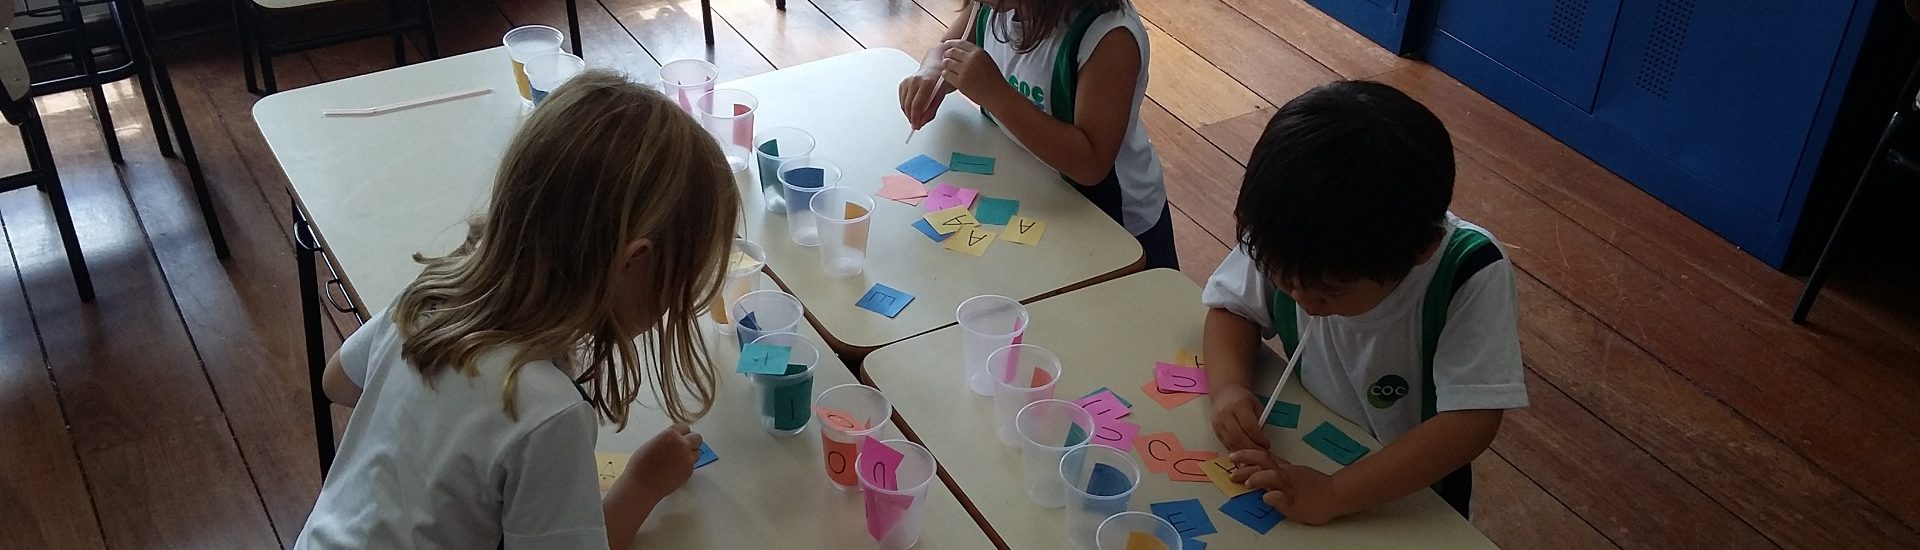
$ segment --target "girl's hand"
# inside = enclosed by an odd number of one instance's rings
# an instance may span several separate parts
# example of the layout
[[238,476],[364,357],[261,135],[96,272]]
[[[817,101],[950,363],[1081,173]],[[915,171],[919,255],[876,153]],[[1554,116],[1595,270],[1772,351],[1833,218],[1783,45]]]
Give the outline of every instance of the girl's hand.
[[900,108],[912,127],[917,130],[933,119],[945,96],[956,89],[951,85],[941,82],[941,71],[936,67],[921,70],[901,81],[899,88]]
[[1268,490],[1262,498],[1263,502],[1279,511],[1290,519],[1308,525],[1324,525],[1336,518],[1354,511],[1349,509],[1344,497],[1333,477],[1308,467],[1296,465],[1280,461],[1277,468],[1254,473],[1243,482],[1250,488]]
[[703,436],[692,432],[687,425],[676,424],[659,433],[639,448],[630,458],[616,482],[616,486],[626,485],[656,501],[682,487],[691,478]]
[[945,49],[941,66],[946,83],[980,104],[986,105],[994,92],[1012,90],[989,53],[971,42],[963,40],[948,40],[943,43]]
[[1218,439],[1229,451],[1250,450],[1256,449],[1264,452],[1269,446],[1270,442],[1264,431],[1264,422],[1259,417],[1262,405],[1259,400],[1249,389],[1235,387],[1214,392],[1211,399],[1213,409],[1212,416],[1212,426]]

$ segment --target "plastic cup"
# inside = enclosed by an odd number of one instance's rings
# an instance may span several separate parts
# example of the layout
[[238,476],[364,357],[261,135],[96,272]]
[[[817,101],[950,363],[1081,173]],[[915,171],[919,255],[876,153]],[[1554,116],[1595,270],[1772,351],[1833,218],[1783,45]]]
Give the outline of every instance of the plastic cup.
[[1127,452],[1103,445],[1091,444],[1069,450],[1063,455],[1059,468],[1059,474],[1066,486],[1066,536],[1070,545],[1089,550],[1096,549],[1095,537],[1100,523],[1113,515],[1126,511],[1129,499],[1139,483],[1140,471]]
[[814,415],[821,427],[824,464],[828,479],[835,488],[845,491],[857,491],[862,489],[855,467],[859,442],[865,437],[880,433],[890,419],[892,409],[887,397],[875,388],[858,384],[844,384],[824,390],[814,401]]
[[815,146],[814,138],[803,130],[791,127],[777,127],[761,130],[756,134],[754,144],[761,194],[767,211],[784,215],[787,211],[784,188],[779,178],[779,166],[786,161],[811,155]]
[[1015,423],[1016,418],[1021,409],[1034,402],[1053,398],[1055,385],[1062,373],[1060,361],[1053,353],[1039,346],[1024,344],[1012,344],[990,354],[987,361],[995,388],[993,396],[996,427],[996,433],[1004,444],[1017,448],[1022,444]]
[[729,314],[732,318],[739,344],[743,348],[746,343],[751,343],[770,333],[798,333],[800,323],[804,322],[805,310],[801,302],[793,296],[778,290],[760,290],[745,294],[730,307]]
[[811,209],[817,217],[821,256],[825,273],[832,278],[845,278],[857,275],[863,271],[867,250],[871,213],[875,206],[873,198],[865,192],[854,187],[836,186],[827,188],[815,194],[810,201]]
[[816,193],[825,188],[837,185],[842,177],[840,169],[831,163],[809,156],[787,160],[780,165],[778,176],[785,190],[788,213],[787,217],[790,236],[795,243],[802,246],[817,246],[819,242],[818,226],[815,216],[809,214],[811,200]]
[[1094,429],[1094,416],[1079,405],[1064,400],[1046,399],[1033,402],[1022,408],[1016,416],[1015,425],[1021,441],[1024,480],[1031,500],[1043,508],[1056,509],[1065,506],[1065,485],[1059,473],[1059,463],[1067,451],[1087,444]]
[[988,354],[1012,343],[1023,333],[1028,321],[1027,310],[1015,300],[1003,296],[983,295],[968,299],[957,308],[956,316],[963,333],[962,349],[963,369],[968,388],[978,395],[993,396],[994,387],[986,368]]
[[1130,539],[1135,537],[1134,533],[1141,533],[1158,541],[1168,550],[1182,550],[1182,538],[1176,528],[1164,519],[1150,513],[1134,511],[1129,511],[1116,514],[1106,519],[1098,526],[1095,536],[1098,550],[1131,550]]
[[523,69],[528,79],[533,104],[538,105],[550,92],[585,70],[585,62],[580,58],[564,51],[537,55],[524,61]]
[[[730,335],[735,333],[735,329],[728,314],[729,306],[746,294],[758,290],[766,259],[764,249],[750,240],[742,238],[734,238],[729,260],[728,270],[724,277],[720,291],[715,297],[715,303],[709,307],[709,316],[717,325],[717,329],[720,334]],[[745,265],[735,265],[732,259],[732,253],[742,254],[748,260]]]
[[716,140],[731,169],[736,172],[748,169],[749,162],[753,157],[752,149],[754,121],[758,103],[757,98],[747,91],[732,89],[718,89],[701,96],[698,102],[700,107],[698,117],[702,125]]
[[894,439],[881,442],[904,455],[895,472],[896,489],[887,489],[877,483],[863,470],[856,473],[862,488],[868,531],[883,550],[906,550],[917,543],[923,531],[927,494],[937,471],[937,463],[933,455],[924,447],[908,440]]
[[767,333],[754,341],[756,343],[788,346],[790,350],[787,373],[782,375],[747,374],[758,391],[761,405],[760,418],[764,429],[775,436],[788,437],[802,433],[812,418],[810,408],[815,370],[821,357],[818,348],[793,332]]
[[674,98],[683,110],[692,116],[698,116],[701,106],[695,102],[713,89],[718,77],[718,70],[712,63],[698,59],[679,59],[663,65],[660,70],[660,76],[663,93]]
[[519,93],[523,101],[523,107],[531,108],[535,101],[527,74],[523,64],[528,60],[543,54],[560,52],[565,39],[564,34],[554,28],[541,25],[528,25],[512,29],[505,34],[502,41],[509,53],[513,72]]

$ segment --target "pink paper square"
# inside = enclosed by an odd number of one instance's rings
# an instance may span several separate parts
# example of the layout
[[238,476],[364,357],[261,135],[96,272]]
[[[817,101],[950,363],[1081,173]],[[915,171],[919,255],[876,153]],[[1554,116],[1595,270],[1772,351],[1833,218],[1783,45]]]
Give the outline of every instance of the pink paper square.
[[1139,434],[1141,429],[1138,425],[1122,419],[1112,418],[1096,418],[1094,432],[1091,443],[1109,446],[1118,449],[1133,449],[1135,437]]
[[1164,362],[1157,362],[1155,370],[1155,379],[1157,387],[1167,393],[1185,393],[1204,394],[1208,392],[1208,379],[1205,371],[1199,368],[1182,366]]
[[893,174],[882,177],[882,186],[877,194],[882,197],[912,205],[918,205],[920,199],[928,195],[925,186],[911,177],[901,174]]
[[864,478],[869,480],[879,487],[890,490],[898,490],[897,471],[904,457],[901,452],[868,435],[863,439],[860,445],[856,461]]
[[930,193],[922,202],[923,211],[931,212],[935,212],[962,205],[959,199],[951,195],[938,195]]
[[864,491],[863,496],[868,532],[875,541],[881,541],[903,517],[912,504],[914,499],[909,495],[880,493],[876,491]]
[[1085,409],[1096,418],[1119,419],[1129,414],[1130,410],[1110,389],[1075,401],[1073,402]]

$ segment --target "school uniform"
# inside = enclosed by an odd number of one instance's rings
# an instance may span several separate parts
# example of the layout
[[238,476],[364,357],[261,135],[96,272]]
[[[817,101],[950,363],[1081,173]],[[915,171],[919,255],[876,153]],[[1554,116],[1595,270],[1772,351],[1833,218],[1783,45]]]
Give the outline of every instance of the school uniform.
[[313,550],[338,548],[559,549],[605,547],[607,541],[593,452],[597,436],[596,413],[566,372],[548,360],[523,365],[517,373],[517,420],[507,417],[500,396],[514,349],[496,349],[482,356],[475,377],[453,370],[438,371],[430,385],[417,369],[401,358],[402,337],[383,310],[342,343],[338,356],[347,376],[363,390],[333,465],[312,512],[294,547]]
[[[1067,23],[1028,52],[1017,52],[1012,41],[1024,24],[1016,18],[1018,10],[996,13],[988,6],[979,6],[973,17],[973,41],[990,55],[1013,87],[1040,109],[1065,122],[1073,123],[1079,69],[1089,59],[1100,41],[1117,29],[1132,36],[1140,52],[1140,67],[1129,108],[1132,116],[1113,168],[1104,180],[1093,186],[1073,186],[1141,241],[1148,267],[1177,268],[1170,214],[1166,198],[1162,165],[1138,113],[1147,91],[1150,50],[1142,18],[1131,5],[1103,13],[1086,10],[1070,15]],[[1018,143],[1020,138],[1007,131],[1007,135]],[[1000,36],[996,36],[994,29],[1006,29]]]
[[[1314,322],[1254,264],[1244,250],[1236,248],[1208,280],[1201,298],[1207,306],[1226,310],[1261,325],[1264,337],[1280,337],[1290,352],[1306,342],[1297,369],[1299,382],[1333,411],[1366,429],[1386,445],[1440,412],[1460,410],[1516,409],[1528,404],[1518,337],[1513,268],[1488,232],[1449,214],[1442,249],[1432,258],[1414,267],[1376,308],[1355,317],[1328,316]],[[1436,491],[1465,516],[1471,493],[1471,469],[1464,467],[1435,486]]]

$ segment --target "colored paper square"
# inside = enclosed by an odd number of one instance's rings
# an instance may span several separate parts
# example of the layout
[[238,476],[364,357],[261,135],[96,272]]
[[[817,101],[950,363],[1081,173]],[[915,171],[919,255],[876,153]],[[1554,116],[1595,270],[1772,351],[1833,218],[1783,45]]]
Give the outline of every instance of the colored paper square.
[[747,315],[739,319],[739,323],[742,328],[756,331],[761,330],[757,323],[755,313],[749,312]]
[[989,175],[994,173],[996,159],[992,157],[971,155],[954,151],[950,158],[950,167],[953,171]]
[[1073,447],[1085,442],[1087,434],[1078,424],[1070,424],[1069,429],[1062,446],[1065,447]]
[[949,238],[952,234],[941,234],[932,227],[926,219],[918,219],[911,225],[916,229],[935,242],[942,242]]
[[694,467],[696,469],[703,467],[717,460],[717,455],[704,440],[699,447],[699,455],[695,462]]
[[[762,380],[768,387],[767,391],[762,392],[762,416],[771,419],[775,430],[796,430],[803,429],[811,418],[809,408],[813,395],[813,376],[797,376],[790,379],[774,379],[770,378]],[[784,375],[795,375],[806,371],[807,366],[789,364]]]
[[[1113,392],[1112,396],[1129,409],[1133,407],[1132,402]],[[1102,386],[1083,396],[1084,397],[1089,397],[1104,392],[1112,392],[1108,387]]]
[[905,456],[901,452],[868,435],[861,441],[858,456],[856,461],[861,472],[865,472],[865,478],[873,482],[878,487],[889,490],[898,490],[897,470]]
[[1196,499],[1183,500],[1154,503],[1150,504],[1150,509],[1153,514],[1167,521],[1184,539],[1217,533],[1217,529],[1200,501]]
[[875,284],[855,305],[890,318],[895,318],[908,304],[914,300],[914,296],[883,284]]
[[955,237],[946,242],[943,246],[947,249],[977,257],[983,256],[995,239],[996,234],[982,229],[978,225],[966,227],[964,232],[956,232]]
[[1157,387],[1166,392],[1205,394],[1208,390],[1206,372],[1201,369],[1162,362],[1158,362],[1155,369],[1155,379]]
[[[1284,400],[1280,400],[1272,406],[1274,407],[1266,419],[1266,424],[1289,429],[1297,429],[1302,409],[1301,405],[1295,404]],[[1261,401],[1263,408],[1269,398],[1262,397]]]
[[1184,451],[1170,463],[1167,474],[1172,481],[1193,482],[1210,482],[1203,468],[1204,463],[1220,456],[1218,452],[1206,451]]
[[843,431],[856,431],[866,429],[866,424],[849,413],[835,409],[818,406],[813,406],[812,410],[821,418],[824,424]]
[[998,225],[1003,226],[1008,225],[1019,209],[1019,204],[1017,200],[987,197],[978,200],[975,215],[980,222],[987,225]]
[[829,437],[822,437],[823,460],[829,477],[834,483],[842,486],[859,487],[854,460],[858,453],[858,445],[853,442],[838,442]]
[[740,373],[771,375],[784,375],[790,356],[791,349],[786,346],[756,343],[748,343],[742,347],[736,371]]
[[1231,480],[1231,474],[1240,467],[1224,457],[1220,457],[1208,461],[1202,464],[1202,470],[1212,483],[1226,496],[1231,497],[1246,493],[1252,490],[1241,484]]
[[1357,442],[1331,423],[1325,421],[1303,437],[1304,441],[1329,458],[1343,465],[1350,465],[1370,452],[1369,448]]
[[1097,418],[1119,419],[1126,416],[1130,413],[1130,409],[1110,391],[1105,391],[1073,401]]
[[1261,498],[1265,491],[1253,491],[1232,498],[1218,508],[1221,512],[1238,521],[1258,533],[1264,535],[1286,518],[1283,514],[1264,503]]
[[1136,450],[1142,458],[1143,465],[1151,472],[1158,473],[1167,473],[1175,460],[1186,453],[1184,448],[1173,433],[1169,432],[1138,435],[1134,441]]
[[1046,223],[1041,221],[1019,216],[1013,216],[1008,221],[1002,232],[1002,239],[1008,241],[1030,246],[1036,245],[1044,234],[1046,229]]
[[901,174],[890,174],[882,178],[882,186],[876,194],[881,197],[911,205],[918,205],[921,199],[927,196],[927,191],[924,185],[917,180]]
[[1153,535],[1145,532],[1137,531],[1131,531],[1128,535],[1125,546],[1125,550],[1169,550],[1165,543]]
[[863,491],[863,499],[869,535],[876,541],[884,540],[889,532],[900,522],[915,499],[910,495],[881,493],[876,491]]
[[1191,538],[1184,538],[1182,542],[1182,550],[1206,550],[1207,546],[1206,543],[1200,540]]
[[926,200],[922,204],[923,211],[932,212],[958,207],[970,209],[979,193],[976,189],[958,187],[947,183],[939,183],[928,188]]
[[1094,422],[1095,426],[1092,443],[1109,446],[1118,449],[1133,449],[1135,437],[1139,434],[1140,428],[1137,424],[1121,419],[1095,418]]
[[1096,496],[1117,496],[1131,489],[1133,484],[1127,475],[1114,466],[1097,462],[1092,468],[1085,490],[1089,494]]
[[1159,389],[1155,381],[1148,381],[1140,388],[1147,396],[1160,404],[1167,410],[1171,410],[1200,397],[1200,394],[1188,393],[1176,393],[1164,392]]
[[1200,353],[1185,348],[1181,348],[1176,355],[1176,364],[1187,366],[1205,368],[1204,358]]
[[600,491],[609,491],[624,469],[630,455],[622,453],[613,453],[595,452],[595,463]]
[[824,185],[824,170],[816,167],[802,167],[784,172],[784,182],[798,188],[818,188]]
[[[949,208],[929,213],[922,217],[928,224],[940,234],[951,234],[964,228],[978,226],[979,222],[971,212],[959,206]],[[933,200],[930,195],[929,201]]]
[[922,154],[900,164],[897,168],[901,173],[908,175],[923,183],[928,182],[948,171],[948,167],[926,155]]

